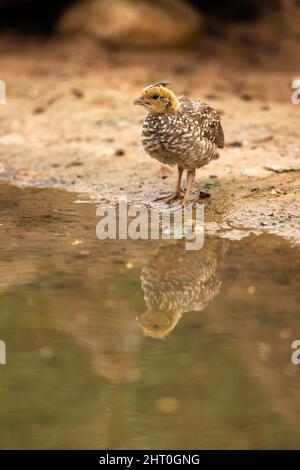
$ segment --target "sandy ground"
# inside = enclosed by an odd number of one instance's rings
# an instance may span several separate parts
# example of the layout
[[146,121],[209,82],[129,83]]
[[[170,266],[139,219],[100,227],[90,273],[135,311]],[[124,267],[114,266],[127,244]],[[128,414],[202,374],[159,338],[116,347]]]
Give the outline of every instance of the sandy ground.
[[169,192],[175,184],[176,170],[172,170],[167,178],[162,178],[159,163],[149,158],[144,152],[140,142],[140,131],[145,112],[131,103],[145,85],[164,78],[171,81],[176,92],[208,102],[221,112],[227,145],[219,158],[198,172],[193,194],[194,201],[198,201],[200,190],[208,191],[210,196],[202,200],[206,207],[206,219],[211,230],[230,229],[233,237],[240,235],[240,230],[249,229],[278,233],[300,244],[300,186],[299,181],[300,159],[300,107],[291,103],[291,81],[300,76],[298,48],[290,49],[288,53],[251,47],[246,41],[237,53],[228,44],[216,49],[209,44],[200,44],[196,50],[161,51],[149,50],[129,51],[110,49],[86,38],[58,38],[44,43],[4,36],[0,43],[0,62],[1,78],[7,84],[7,104],[0,106],[0,178],[21,185],[51,186],[88,194],[93,200],[114,201],[121,195],[127,195],[129,200],[149,203],[160,193]]

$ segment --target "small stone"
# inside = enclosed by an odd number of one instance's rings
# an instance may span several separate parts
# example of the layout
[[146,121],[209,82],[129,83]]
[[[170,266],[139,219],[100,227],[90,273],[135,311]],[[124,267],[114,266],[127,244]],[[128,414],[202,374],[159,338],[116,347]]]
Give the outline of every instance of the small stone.
[[204,95],[206,99],[211,100],[219,100],[221,97],[220,96],[213,93],[208,93]]
[[277,189],[272,189],[270,192],[271,195],[279,196],[283,194],[281,190]]
[[300,171],[300,167],[283,167],[279,165],[268,165],[264,166],[264,169],[277,173],[294,172],[298,172]]
[[125,153],[126,152],[122,149],[116,149],[114,155],[117,156],[123,156]]
[[226,145],[229,147],[242,147],[243,145],[244,144],[240,141],[236,141],[238,140],[230,142]]
[[72,95],[79,99],[84,97],[84,95],[83,91],[77,88],[73,88],[71,91]]
[[37,107],[33,109],[33,113],[36,114],[42,114],[45,110],[46,109],[42,106],[37,106]]
[[202,200],[203,199],[211,197],[211,194],[209,192],[205,191],[200,191],[199,196]]
[[251,101],[253,99],[251,95],[248,93],[243,93],[240,97],[242,100],[247,101]]
[[84,164],[79,160],[75,160],[70,163],[66,165],[66,169],[67,168],[75,166],[80,166]]

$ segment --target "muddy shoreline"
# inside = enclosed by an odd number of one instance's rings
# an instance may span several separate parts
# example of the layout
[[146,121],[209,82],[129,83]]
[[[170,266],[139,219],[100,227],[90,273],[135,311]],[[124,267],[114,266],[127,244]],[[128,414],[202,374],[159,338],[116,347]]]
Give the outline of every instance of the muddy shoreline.
[[[96,201],[114,202],[121,196],[127,195],[128,200],[150,204],[154,197],[173,188],[176,176],[174,170],[163,180],[159,163],[146,156],[140,142],[140,128],[145,113],[132,105],[133,100],[143,86],[163,77],[171,81],[176,92],[206,101],[221,112],[227,145],[218,159],[197,172],[193,195],[195,202],[199,200],[199,192],[205,190],[211,196],[199,201],[204,202],[206,222],[217,230],[222,229],[267,231],[289,238],[296,244],[300,244],[300,186],[299,182],[300,156],[299,106],[291,104],[291,82],[297,75],[297,61],[287,60],[286,54],[265,53],[264,59],[255,69],[244,50],[231,60],[229,45],[223,45],[213,58],[201,53],[201,49],[168,51],[168,61],[161,51],[134,51],[109,50],[90,40],[60,39],[58,45],[54,39],[41,45],[32,42],[24,43],[22,58],[19,53],[19,44],[4,38],[2,42],[7,47],[0,60],[3,77],[7,85],[7,104],[1,106],[0,164],[0,179],[18,185],[60,188],[82,194]],[[294,52],[290,47],[289,60]]]

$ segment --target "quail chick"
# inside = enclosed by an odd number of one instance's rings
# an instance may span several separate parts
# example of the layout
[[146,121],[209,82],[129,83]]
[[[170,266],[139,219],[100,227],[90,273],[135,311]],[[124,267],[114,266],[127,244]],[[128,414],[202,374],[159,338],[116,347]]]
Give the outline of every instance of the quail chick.
[[220,263],[224,253],[224,240],[207,240],[205,247],[197,252],[186,250],[181,240],[175,244],[159,246],[144,266],[141,275],[141,283],[144,293],[144,297],[148,310],[137,319],[142,327],[145,335],[157,338],[165,338],[175,326],[183,314],[190,311],[203,311],[208,304],[218,295],[221,285],[221,281],[219,277]]
[[[133,104],[144,106],[149,112],[142,126],[142,141],[145,151],[152,157],[164,164],[178,167],[178,177],[175,191],[169,196],[155,199],[170,203],[183,195],[182,206],[189,202],[189,195],[195,176],[196,169],[202,167],[214,159],[218,158],[218,148],[224,147],[224,135],[218,113],[208,105],[200,101],[192,101],[184,97],[177,97],[169,87],[169,82],[159,82],[145,88],[140,96],[135,100]],[[185,194],[181,186],[182,173],[187,169],[187,181]]]

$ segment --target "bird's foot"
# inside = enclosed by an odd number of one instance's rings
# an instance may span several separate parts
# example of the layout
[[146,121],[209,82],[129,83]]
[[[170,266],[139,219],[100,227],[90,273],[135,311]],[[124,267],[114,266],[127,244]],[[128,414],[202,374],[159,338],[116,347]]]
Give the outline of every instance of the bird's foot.
[[154,202],[162,201],[166,203],[167,204],[169,204],[179,198],[180,198],[184,197],[184,193],[183,190],[179,190],[181,191],[176,191],[170,195],[166,196],[159,197],[154,200]]

